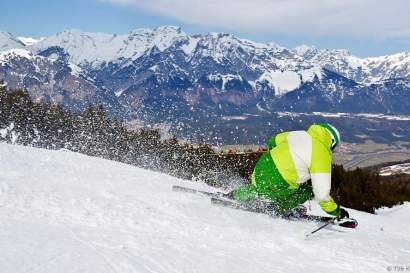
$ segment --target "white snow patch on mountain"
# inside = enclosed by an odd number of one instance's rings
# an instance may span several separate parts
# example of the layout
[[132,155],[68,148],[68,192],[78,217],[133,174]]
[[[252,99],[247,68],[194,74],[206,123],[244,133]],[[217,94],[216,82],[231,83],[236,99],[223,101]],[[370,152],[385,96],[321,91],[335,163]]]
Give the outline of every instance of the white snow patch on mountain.
[[44,38],[44,37],[38,39],[30,37],[17,37],[17,39],[21,41],[25,46],[29,46],[37,43],[45,39]]
[[120,97],[122,95],[125,90],[123,89],[119,89],[121,90],[118,90],[115,92],[114,93],[116,97]]
[[25,45],[19,40],[17,39],[11,34],[7,32],[4,32],[0,31],[0,51],[11,50],[9,49],[20,48],[24,48]]
[[83,71],[82,70],[80,67],[72,63],[68,63],[69,68],[70,67],[72,74],[76,76],[80,76]]
[[14,48],[16,49],[12,49],[0,52],[0,64],[4,64],[8,61],[7,60],[18,57],[22,58],[31,59],[34,57],[32,53],[29,51],[25,49],[19,48]]
[[281,95],[285,94],[290,91],[294,90],[300,86],[301,82],[301,76],[297,73],[293,71],[271,71],[263,73],[259,79],[259,81],[266,81],[270,83],[271,87],[275,89],[275,95]]
[[313,81],[316,76],[320,81],[323,77],[323,69],[319,67],[312,67],[312,68],[300,71],[300,72],[302,79],[303,82]]
[[273,114],[271,112],[261,106],[260,103],[256,103],[258,104],[256,105],[258,110],[261,112],[266,112],[264,113]]
[[197,38],[189,37],[188,41],[181,47],[185,54],[189,56],[190,55],[194,52],[200,40],[200,38]]
[[298,46],[294,48],[294,52],[298,54],[299,56],[303,56],[307,53],[312,51],[316,51],[317,49],[317,48],[313,46],[303,45],[305,44]]
[[215,82],[221,80],[222,82],[222,86],[221,90],[224,91],[225,91],[226,87],[226,85],[229,81],[236,80],[241,81],[243,80],[241,76],[230,74],[223,75],[219,74],[215,74],[217,75],[209,75],[208,78],[211,81]]
[[302,70],[296,72],[287,70],[277,70],[264,72],[258,80],[260,82],[267,81],[272,89],[273,87],[275,91],[275,95],[283,95],[298,88],[304,82],[313,81],[316,76],[319,80],[323,78],[323,70],[319,67],[313,67],[308,69]]
[[157,46],[160,51],[164,51],[165,50],[171,46],[177,41],[181,38],[186,38],[187,36],[186,34],[182,32],[180,28],[176,27],[164,26],[165,27],[160,27],[155,29],[153,32],[153,38],[151,42],[152,44]]
[[349,210],[351,216],[358,219],[359,227],[355,230],[334,227],[322,230],[309,240],[305,239],[305,234],[317,228],[317,224],[310,222],[292,222],[261,215],[210,205],[209,198],[175,192],[170,189],[173,184],[213,190],[199,183],[190,182],[119,163],[65,151],[51,151],[0,143],[0,245],[1,271],[5,273],[24,272],[39,272],[44,273],[65,272],[116,273],[149,272],[165,273],[180,272],[216,273],[223,272],[362,272],[385,272],[389,266],[407,265],[410,251],[409,204],[396,207],[394,213],[375,215]]

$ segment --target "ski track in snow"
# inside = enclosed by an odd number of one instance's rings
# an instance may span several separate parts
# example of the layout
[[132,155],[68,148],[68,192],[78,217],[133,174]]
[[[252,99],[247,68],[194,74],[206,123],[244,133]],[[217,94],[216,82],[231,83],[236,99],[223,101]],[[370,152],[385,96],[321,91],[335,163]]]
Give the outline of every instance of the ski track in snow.
[[314,222],[293,222],[211,205],[208,199],[202,196],[173,192],[170,187],[174,184],[210,190],[206,186],[119,163],[65,151],[51,151],[0,143],[0,272],[9,273],[33,272],[38,273],[73,272],[109,273],[152,272],[161,273],[184,272],[333,272],[387,272],[387,266],[410,266],[410,204],[388,210],[381,210],[378,216],[350,210],[351,215],[359,220],[358,230],[352,230],[335,227],[321,231],[306,240],[304,235],[319,226]]

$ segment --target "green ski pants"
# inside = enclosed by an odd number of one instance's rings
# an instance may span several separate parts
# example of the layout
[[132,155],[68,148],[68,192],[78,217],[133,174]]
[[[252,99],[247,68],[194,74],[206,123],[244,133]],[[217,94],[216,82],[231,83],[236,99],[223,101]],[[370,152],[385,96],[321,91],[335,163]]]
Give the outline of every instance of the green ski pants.
[[294,208],[312,198],[313,194],[311,183],[308,182],[300,185],[298,189],[292,189],[279,172],[270,154],[271,153],[265,153],[259,160],[256,165],[253,173],[252,184],[241,187],[235,190],[233,194],[235,199],[242,202],[251,202],[261,197],[272,201],[277,213],[282,214],[289,210]]

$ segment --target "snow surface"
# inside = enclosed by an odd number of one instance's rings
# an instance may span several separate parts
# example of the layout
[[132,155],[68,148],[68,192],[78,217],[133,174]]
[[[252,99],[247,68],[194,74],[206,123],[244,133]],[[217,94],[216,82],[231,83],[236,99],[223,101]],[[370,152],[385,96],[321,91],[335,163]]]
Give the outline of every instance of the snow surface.
[[53,273],[58,272],[123,273],[142,272],[200,272],[209,273],[216,272],[386,272],[387,266],[404,266],[409,264],[410,251],[409,204],[394,208],[394,213],[383,213],[375,215],[349,210],[352,216],[358,219],[360,226],[355,230],[337,228],[325,229],[305,240],[305,234],[317,228],[318,224],[307,222],[294,222],[210,205],[208,198],[171,191],[171,186],[175,184],[207,189],[202,185],[119,163],[65,151],[51,151],[0,143],[0,261],[2,273],[29,272]]

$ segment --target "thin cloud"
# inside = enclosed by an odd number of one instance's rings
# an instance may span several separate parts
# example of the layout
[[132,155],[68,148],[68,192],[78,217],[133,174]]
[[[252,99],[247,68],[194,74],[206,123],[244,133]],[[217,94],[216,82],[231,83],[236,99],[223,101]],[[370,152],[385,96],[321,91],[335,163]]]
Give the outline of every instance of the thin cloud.
[[114,4],[130,6],[164,16],[176,19],[182,22],[203,26],[223,27],[234,31],[258,33],[279,33],[288,35],[319,36],[335,36],[358,37],[381,39],[392,38],[397,39],[410,40],[410,21],[408,17],[410,6],[410,0],[279,0],[141,0],[99,0],[103,2],[109,2]]

